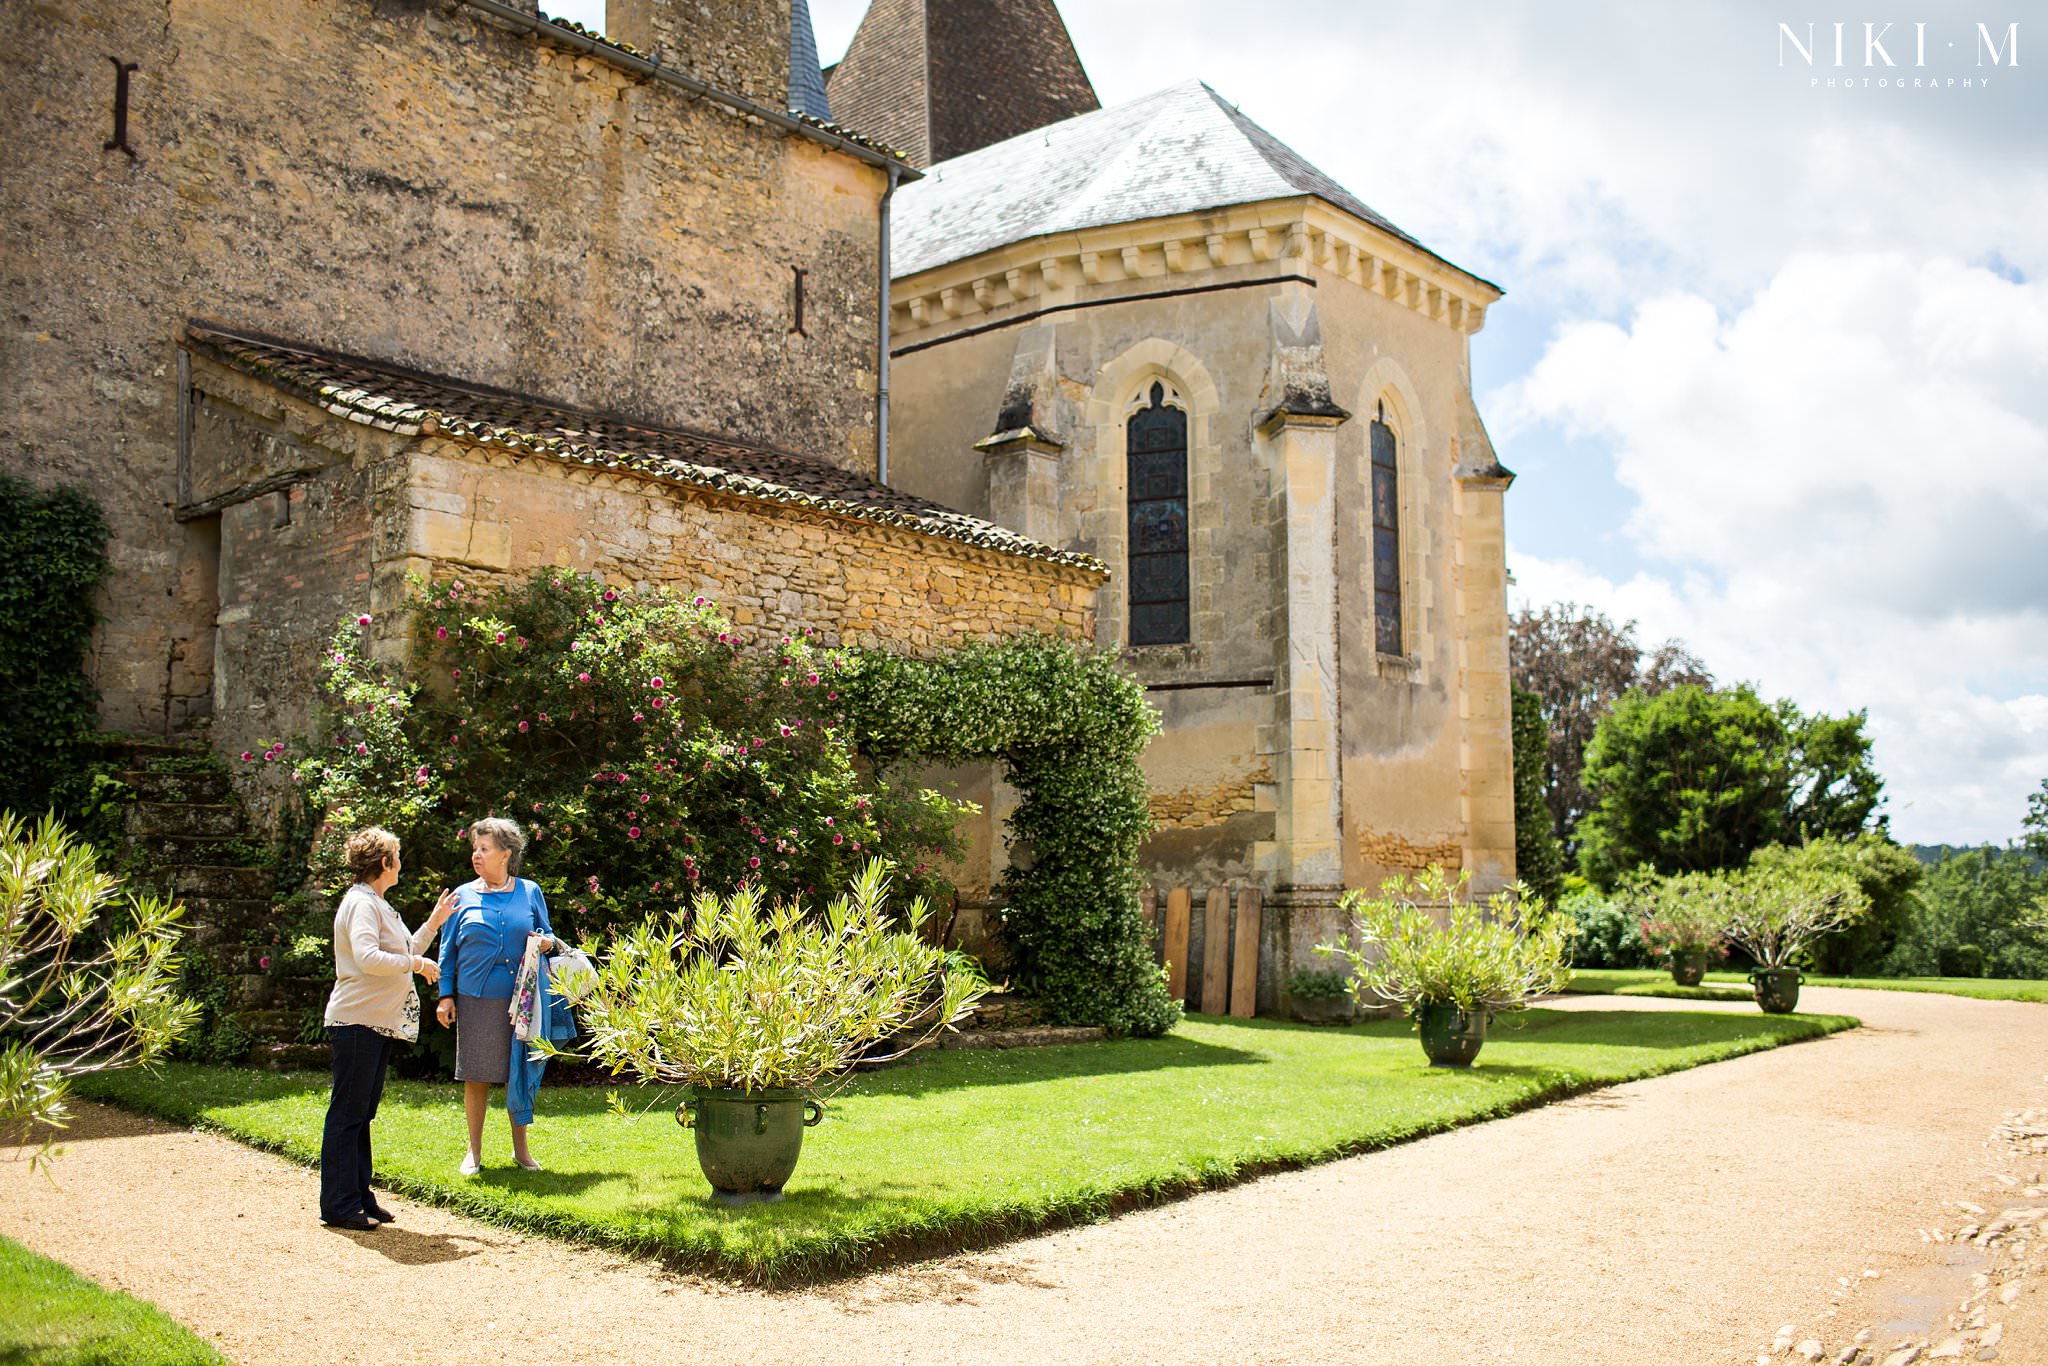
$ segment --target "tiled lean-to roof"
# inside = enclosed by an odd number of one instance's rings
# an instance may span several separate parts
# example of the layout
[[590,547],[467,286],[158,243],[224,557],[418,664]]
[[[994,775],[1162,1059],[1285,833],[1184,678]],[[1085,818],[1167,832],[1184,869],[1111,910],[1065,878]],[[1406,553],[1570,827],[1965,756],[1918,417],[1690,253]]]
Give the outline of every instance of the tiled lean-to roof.
[[907,530],[1002,554],[1103,573],[1102,562],[1086,554],[1055,549],[988,522],[902,492],[809,456],[685,429],[650,425],[553,404],[537,398],[196,320],[185,329],[189,344],[215,360],[351,420],[402,434],[441,435],[496,449],[593,468],[628,472],[766,503],[804,507],[859,521]]

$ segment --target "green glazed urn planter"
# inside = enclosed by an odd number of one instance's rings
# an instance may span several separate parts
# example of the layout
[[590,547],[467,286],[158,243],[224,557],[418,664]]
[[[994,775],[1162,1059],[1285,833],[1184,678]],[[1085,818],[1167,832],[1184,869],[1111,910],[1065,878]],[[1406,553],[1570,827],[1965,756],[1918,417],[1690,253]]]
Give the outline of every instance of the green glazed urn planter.
[[1757,1004],[1766,1013],[1781,1014],[1795,1011],[1798,1001],[1803,975],[1795,968],[1754,969],[1749,976]]
[[676,1113],[677,1123],[695,1132],[698,1161],[712,1187],[713,1202],[728,1206],[781,1200],[783,1187],[797,1165],[805,1129],[821,1122],[823,1104],[796,1090],[737,1091],[698,1087]]
[[1684,952],[1674,952],[1671,956],[1671,971],[1674,982],[1679,986],[1692,987],[1700,985],[1704,978],[1707,964],[1707,953],[1703,950]]
[[1470,1067],[1483,1045],[1489,1017],[1486,1011],[1468,1012],[1454,1004],[1421,1003],[1415,1011],[1423,1048],[1431,1066],[1454,1067]]

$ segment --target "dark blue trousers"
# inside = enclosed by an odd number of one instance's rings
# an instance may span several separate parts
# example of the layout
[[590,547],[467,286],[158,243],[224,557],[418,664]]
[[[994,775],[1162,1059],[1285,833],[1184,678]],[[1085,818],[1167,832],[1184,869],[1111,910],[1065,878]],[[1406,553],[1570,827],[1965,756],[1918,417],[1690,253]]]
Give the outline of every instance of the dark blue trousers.
[[383,1090],[394,1039],[363,1026],[345,1025],[328,1028],[332,1047],[332,1094],[324,1128],[321,1155],[321,1219],[331,1221],[361,1216],[369,1202],[372,1171],[371,1128]]

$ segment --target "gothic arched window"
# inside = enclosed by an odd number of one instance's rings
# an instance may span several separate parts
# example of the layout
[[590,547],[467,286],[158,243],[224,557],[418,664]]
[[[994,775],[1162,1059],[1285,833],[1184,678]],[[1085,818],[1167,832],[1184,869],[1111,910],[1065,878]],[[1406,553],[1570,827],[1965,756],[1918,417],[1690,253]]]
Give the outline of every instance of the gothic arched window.
[[1150,405],[1134,410],[1127,422],[1128,596],[1130,645],[1182,644],[1190,640],[1187,420],[1184,410],[1167,404],[1165,386],[1155,381],[1150,390]]
[[1382,654],[1403,654],[1403,636],[1397,470],[1397,436],[1385,419],[1385,408],[1380,404],[1370,428],[1370,486],[1372,513],[1372,573],[1376,650]]

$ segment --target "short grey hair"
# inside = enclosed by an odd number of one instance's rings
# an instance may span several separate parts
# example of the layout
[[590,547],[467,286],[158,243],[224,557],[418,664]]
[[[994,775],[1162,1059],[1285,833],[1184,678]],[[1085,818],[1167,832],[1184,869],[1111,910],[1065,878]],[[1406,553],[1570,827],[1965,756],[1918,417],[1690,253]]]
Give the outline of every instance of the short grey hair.
[[469,831],[472,840],[488,839],[497,847],[509,852],[508,873],[514,875],[519,873],[527,843],[526,835],[516,822],[502,817],[486,817],[473,822]]

